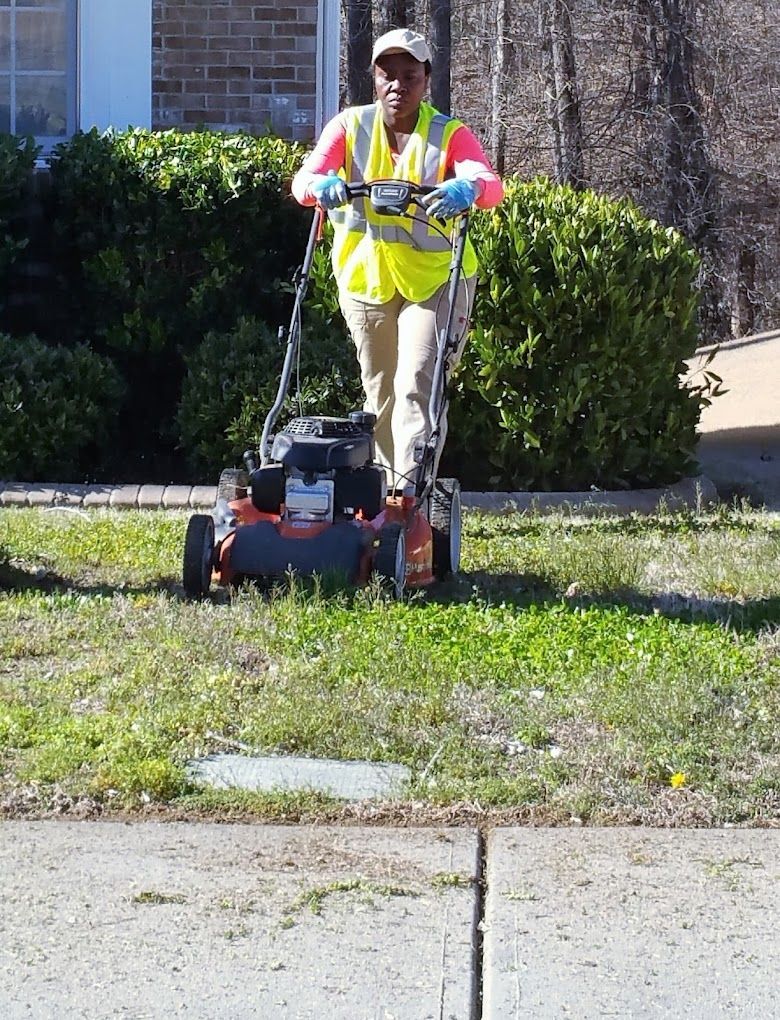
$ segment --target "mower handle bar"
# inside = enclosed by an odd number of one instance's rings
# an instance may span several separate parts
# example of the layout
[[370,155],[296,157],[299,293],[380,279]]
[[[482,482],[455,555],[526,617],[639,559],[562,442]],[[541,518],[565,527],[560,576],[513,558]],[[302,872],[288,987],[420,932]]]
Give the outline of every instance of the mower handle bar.
[[408,186],[413,197],[421,196],[429,194],[438,189],[436,186],[424,185],[420,185],[413,182],[399,179],[379,179],[371,182],[358,181],[350,182],[345,182],[346,186],[347,194],[350,200],[359,197],[369,197],[371,189],[374,185],[385,185],[390,184]]

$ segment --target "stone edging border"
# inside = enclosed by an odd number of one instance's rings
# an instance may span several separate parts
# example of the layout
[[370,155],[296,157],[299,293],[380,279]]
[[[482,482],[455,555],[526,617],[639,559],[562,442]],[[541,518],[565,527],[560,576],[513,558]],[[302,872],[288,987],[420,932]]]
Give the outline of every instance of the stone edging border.
[[[704,476],[683,478],[676,484],[663,488],[620,491],[558,492],[463,492],[463,506],[495,513],[524,511],[542,513],[564,508],[582,515],[626,515],[632,513],[652,513],[661,506],[671,510],[706,506],[718,502],[717,492],[712,481]],[[209,509],[215,505],[217,486],[157,485],[150,484],[86,485],[50,483],[21,483],[0,481],[0,507],[57,507],[79,509],[95,508],[155,510],[162,509]]]

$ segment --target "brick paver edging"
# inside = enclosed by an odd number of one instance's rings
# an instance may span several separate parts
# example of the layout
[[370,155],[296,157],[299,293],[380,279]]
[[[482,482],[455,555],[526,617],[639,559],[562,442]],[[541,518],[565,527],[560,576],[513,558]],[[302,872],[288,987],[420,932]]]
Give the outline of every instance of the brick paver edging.
[[[660,506],[675,509],[704,506],[717,502],[717,493],[712,482],[703,475],[684,479],[674,485],[663,488],[622,491],[556,492],[463,492],[463,506],[498,513],[512,511],[537,511],[542,513],[559,508],[567,508],[582,514],[607,514],[652,513]],[[134,484],[112,485],[84,485],[49,483],[21,483],[0,481],[0,507],[50,507],[130,509],[154,510],[161,509],[211,509],[216,501],[216,486],[206,486]]]

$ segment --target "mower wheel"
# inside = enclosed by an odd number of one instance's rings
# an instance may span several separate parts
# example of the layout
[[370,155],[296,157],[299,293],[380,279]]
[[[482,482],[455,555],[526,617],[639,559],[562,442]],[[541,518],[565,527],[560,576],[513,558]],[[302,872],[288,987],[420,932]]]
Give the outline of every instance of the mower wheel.
[[249,484],[249,478],[246,470],[234,468],[226,468],[221,472],[218,483],[217,499],[223,499],[229,502],[246,498]]
[[431,496],[430,509],[430,523],[433,535],[433,571],[436,579],[443,580],[459,571],[460,560],[462,521],[462,510],[460,484],[457,479],[444,478],[436,480]]
[[210,588],[214,550],[215,530],[213,518],[209,515],[195,514],[189,520],[186,533],[183,558],[183,583],[185,594],[191,598],[200,598],[207,594]]
[[380,580],[391,592],[395,598],[402,598],[406,581],[406,538],[405,533],[401,525],[396,523],[390,523],[381,528],[378,534],[378,543],[375,554],[374,563],[374,569]]

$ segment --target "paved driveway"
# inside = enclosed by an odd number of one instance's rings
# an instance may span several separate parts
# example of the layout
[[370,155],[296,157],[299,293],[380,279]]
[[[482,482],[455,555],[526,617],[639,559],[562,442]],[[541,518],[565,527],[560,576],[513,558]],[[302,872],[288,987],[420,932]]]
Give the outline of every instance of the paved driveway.
[[[732,494],[745,495],[773,510],[780,510],[780,330],[725,344],[715,350],[715,356],[708,369],[720,375],[727,393],[713,401],[702,413],[698,454],[702,472],[714,482],[723,498]],[[690,365],[692,376],[702,367],[712,348],[702,348]]]

